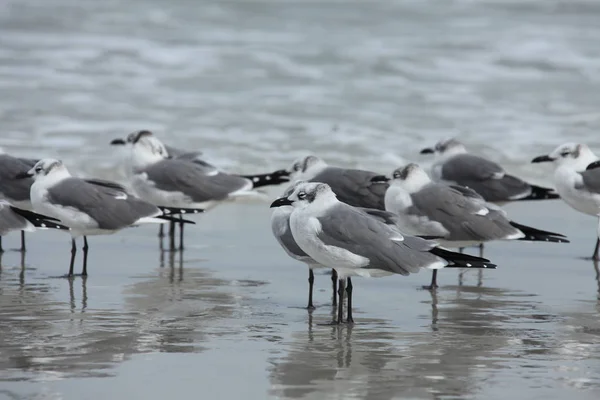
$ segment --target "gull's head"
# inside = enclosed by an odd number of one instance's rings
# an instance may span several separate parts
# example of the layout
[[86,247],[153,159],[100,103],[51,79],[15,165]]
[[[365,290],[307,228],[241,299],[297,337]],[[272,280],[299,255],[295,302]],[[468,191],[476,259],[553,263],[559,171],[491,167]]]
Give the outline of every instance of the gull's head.
[[[398,168],[393,171],[391,179],[387,178],[391,186],[396,186],[402,188],[410,193],[415,192],[431,182],[430,178],[424,170],[416,163],[410,163],[402,167]],[[374,182],[384,181],[382,180],[386,177],[377,176],[371,179]]]
[[296,159],[288,171],[292,180],[297,179],[310,180],[320,172],[328,166],[323,160],[318,157],[313,155],[310,155],[305,157]]
[[330,186],[324,183],[314,182],[301,182],[294,186],[292,192],[288,195],[275,200],[270,207],[292,206],[296,208],[305,208],[309,207],[319,209],[327,208],[330,205],[338,201]]
[[62,161],[54,159],[42,159],[35,164],[28,172],[21,173],[16,176],[17,179],[23,179],[32,177],[36,181],[45,179],[49,179],[58,181],[70,176],[70,173],[64,165]]
[[434,147],[425,148],[420,151],[421,154],[433,154],[437,156],[447,157],[453,155],[466,153],[467,151],[465,147],[461,142],[454,138],[449,138],[438,141]]
[[158,139],[149,130],[143,130],[141,131],[135,132],[128,135],[127,140],[132,146],[132,163],[134,167],[142,167],[153,164],[166,158],[168,158],[168,153],[163,143]]
[[532,163],[553,162],[556,167],[566,167],[578,171],[584,171],[588,165],[598,160],[598,157],[591,151],[587,145],[575,143],[566,143],[559,146],[549,154],[536,157],[532,161]]

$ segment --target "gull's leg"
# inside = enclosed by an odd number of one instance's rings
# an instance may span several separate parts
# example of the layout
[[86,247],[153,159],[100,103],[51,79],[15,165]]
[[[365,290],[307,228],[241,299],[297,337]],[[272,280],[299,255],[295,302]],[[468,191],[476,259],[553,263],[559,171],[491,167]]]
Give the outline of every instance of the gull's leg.
[[338,290],[339,299],[338,300],[338,315],[337,324],[341,324],[343,321],[343,304],[345,289],[345,279],[341,278],[343,279],[339,279]]
[[337,270],[336,272],[333,268],[331,271],[332,288],[333,290],[333,296],[332,305],[335,306],[337,305]]
[[160,224],[159,229],[158,235],[159,241],[159,246],[161,249],[161,251],[163,247],[164,229],[164,224]]
[[428,286],[423,286],[423,289],[429,290],[433,290],[437,288],[438,288],[437,281],[437,269],[434,269],[432,273],[432,277],[431,284]]
[[0,236],[0,253],[3,253],[4,251],[2,245],[2,236]]
[[347,305],[347,318],[346,322],[349,323],[353,323],[354,321],[352,315],[352,297],[353,287],[352,282],[350,277],[348,277],[347,280],[347,285],[346,290],[348,298]]
[[184,248],[184,225],[183,214],[180,214],[179,218],[180,218],[179,226],[180,228],[180,241],[179,250],[183,250]]
[[600,238],[598,239],[597,239],[594,252],[592,258],[592,260],[599,261],[600,259]]
[[72,238],[71,258],[70,263],[69,271],[67,276],[70,277],[74,276],[73,275],[73,271],[75,256],[77,251],[76,247],[76,243],[74,238]]
[[20,251],[23,252],[27,251],[26,250],[25,237],[25,231],[21,231],[21,247]]
[[478,247],[479,247],[479,257],[483,258],[484,250],[484,244],[482,243],[480,243]]
[[309,276],[308,280],[309,284],[309,291],[308,304],[307,309],[312,310],[315,308],[313,304],[313,295],[314,275],[313,271],[310,267],[309,270]]
[[87,268],[88,248],[87,236],[84,236],[83,257],[83,265],[82,276],[87,276]]
[[175,223],[174,221],[170,221],[169,231],[170,247],[170,251],[175,251]]

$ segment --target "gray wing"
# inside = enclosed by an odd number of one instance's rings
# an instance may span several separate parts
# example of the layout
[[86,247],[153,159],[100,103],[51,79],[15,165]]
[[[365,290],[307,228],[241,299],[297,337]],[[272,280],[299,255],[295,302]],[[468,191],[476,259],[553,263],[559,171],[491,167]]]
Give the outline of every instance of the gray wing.
[[529,196],[532,190],[531,186],[519,178],[506,174],[503,168],[499,165],[484,158],[469,154],[461,154],[449,159],[442,165],[441,176],[443,180],[455,182],[459,185],[473,189],[483,197],[486,201],[493,202],[498,202],[514,200]]
[[578,189],[584,189],[590,192],[600,194],[600,168],[596,169],[587,170],[583,172],[579,172],[582,178],[582,184],[574,186]]
[[154,216],[160,213],[159,209],[155,206],[107,185],[94,184],[77,178],[67,178],[49,189],[47,195],[48,201],[67,207],[71,207],[87,214],[98,223],[98,229],[115,230],[129,226],[141,218]]
[[33,182],[33,178],[19,179],[15,179],[16,175],[20,173],[26,172],[32,168],[35,164],[35,160],[22,159],[13,157],[5,154],[0,154],[0,198],[4,197],[8,200],[15,201],[29,201],[30,197],[30,188]]
[[147,172],[148,179],[152,181],[157,189],[173,192],[181,192],[192,199],[195,202],[202,202],[214,200],[224,200],[232,193],[246,187],[251,187],[251,182],[244,178],[219,172],[214,175],[207,174],[205,170],[188,161],[169,159],[165,159],[137,172]]
[[16,213],[12,211],[9,204],[5,202],[0,202],[0,236],[12,231],[17,230],[22,230],[27,228],[28,224],[26,219]]
[[[408,209],[408,213],[433,222],[439,222],[448,232],[444,239],[456,241],[487,240],[500,239],[518,232],[515,228],[511,226],[508,220],[498,213],[490,210],[479,196],[472,197],[473,192],[441,184],[430,184],[418,192],[411,194],[413,205]],[[481,215],[484,210],[488,210],[485,215]]]
[[385,193],[389,185],[386,183],[374,183],[370,181],[372,177],[380,175],[370,171],[329,167],[314,177],[311,181],[327,183],[332,189],[340,201],[355,207],[361,207],[385,210]]
[[342,203],[335,206],[325,215],[318,218],[321,225],[321,231],[317,236],[327,245],[339,247],[368,259],[370,263],[363,268],[372,269],[378,269],[403,275],[418,272],[422,268],[441,260],[429,252],[434,246],[428,241],[414,237],[408,240],[398,241],[390,239],[400,237],[397,231],[355,208]]
[[201,151],[190,151],[186,149],[182,149],[167,145],[164,145],[170,158],[174,158],[185,159],[191,160],[203,154]]
[[290,257],[303,262],[311,263],[317,263],[301,249],[293,237],[290,226],[289,218],[291,211],[288,213],[274,211],[272,216],[271,223],[273,233],[276,239],[283,249],[287,252]]

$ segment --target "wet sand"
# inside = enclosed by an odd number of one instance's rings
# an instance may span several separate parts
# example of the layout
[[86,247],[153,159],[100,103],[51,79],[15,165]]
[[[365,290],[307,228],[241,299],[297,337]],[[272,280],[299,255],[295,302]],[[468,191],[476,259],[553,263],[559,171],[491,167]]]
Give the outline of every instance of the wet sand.
[[[31,235],[23,271],[19,253],[11,250],[3,255],[0,283],[0,399],[83,399],[128,398],[162,399],[168,396],[187,397],[195,393],[212,398],[348,398],[381,399],[406,398],[568,398],[595,399],[600,392],[600,288],[597,265],[580,257],[592,251],[596,222],[567,209],[559,202],[511,205],[507,208],[516,221],[568,234],[572,244],[499,243],[487,246],[486,255],[500,265],[497,271],[485,271],[480,282],[477,271],[466,272],[462,286],[458,286],[458,271],[441,271],[441,288],[433,295],[418,288],[430,279],[426,272],[413,276],[355,280],[355,326],[326,327],[332,316],[329,275],[316,275],[316,309],[312,314],[304,309],[307,293],[307,269],[284,255],[270,234],[267,203],[225,205],[197,219],[198,225],[188,229],[187,245],[183,255],[159,251],[155,227],[134,228],[113,236],[90,238],[89,278],[69,280],[54,277],[66,273],[69,256],[69,240],[66,234],[46,231]],[[5,237],[5,247],[18,247],[18,234]]]

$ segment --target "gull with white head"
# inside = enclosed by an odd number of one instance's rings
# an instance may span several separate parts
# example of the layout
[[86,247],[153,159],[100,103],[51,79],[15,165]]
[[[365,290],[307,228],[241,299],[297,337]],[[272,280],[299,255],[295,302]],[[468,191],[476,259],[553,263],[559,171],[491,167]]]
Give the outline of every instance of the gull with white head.
[[68,277],[73,276],[73,269],[76,250],[75,238],[84,236],[84,254],[82,276],[87,276],[87,255],[88,251],[87,236],[111,234],[128,227],[149,223],[164,223],[173,219],[166,214],[180,210],[161,209],[132,195],[122,186],[113,182],[101,180],[87,180],[73,177],[61,161],[53,159],[43,159],[38,162],[29,171],[19,174],[15,178],[24,179],[33,177],[34,181],[31,186],[30,195],[32,204],[35,211],[56,219],[69,228],[72,238],[71,258]]
[[[511,240],[557,242],[569,242],[563,235],[534,228],[517,223],[508,219],[505,212],[497,206],[487,202],[473,190],[460,186],[433,182],[424,170],[416,164],[412,163],[393,171],[391,179],[383,176],[374,178],[374,181],[389,181],[390,185],[385,196],[386,210],[398,214],[400,221],[400,227],[410,234],[434,236],[445,247],[468,247],[495,240]],[[437,287],[437,270],[434,269],[431,284],[426,289],[433,289]]]
[[[555,168],[553,178],[557,191],[564,202],[581,213],[596,216],[600,213],[600,169],[597,169],[599,159],[586,144],[566,143],[559,146],[549,154],[540,156],[533,159],[531,163],[552,162]],[[599,261],[600,239],[597,239],[592,259]]]
[[294,208],[290,216],[290,227],[293,238],[301,249],[319,264],[336,270],[339,279],[337,324],[343,321],[343,306],[344,292],[348,293],[348,310],[347,321],[352,323],[352,276],[376,277],[394,274],[408,275],[424,269],[437,269],[447,267],[478,268],[495,268],[488,260],[442,249],[434,242],[416,237],[404,235],[396,228],[388,225],[354,207],[339,201],[329,186],[324,183],[310,182],[297,185],[289,196],[279,198],[272,203],[270,207],[293,206]]
[[453,137],[438,142],[434,147],[421,150],[421,154],[435,154],[435,160],[431,170],[431,175],[434,180],[447,182],[471,188],[481,195],[486,201],[501,205],[505,203],[514,201],[555,199],[559,197],[553,190],[530,184],[517,177],[510,175],[498,164],[492,161],[476,155],[469,154],[465,146]]
[[[196,160],[192,161],[180,158],[169,158],[167,150],[160,140],[148,131],[140,131],[128,136],[131,148],[130,157],[128,163],[131,186],[138,196],[147,201],[158,206],[179,207],[190,209],[210,209],[221,203],[243,197],[260,197],[259,193],[253,190],[259,186],[269,184],[278,184],[289,181],[287,171],[277,171],[273,173],[248,177],[229,174],[221,171],[209,164]],[[183,249],[183,232],[180,232],[180,250]],[[171,250],[174,250],[174,234],[171,234]]]

